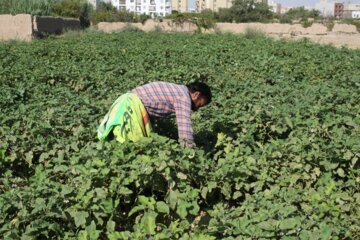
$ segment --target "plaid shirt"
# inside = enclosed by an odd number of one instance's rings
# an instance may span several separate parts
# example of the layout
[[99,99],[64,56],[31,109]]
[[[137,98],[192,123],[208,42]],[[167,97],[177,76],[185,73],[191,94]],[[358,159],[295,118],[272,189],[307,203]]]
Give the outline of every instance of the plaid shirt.
[[187,87],[183,85],[179,85],[171,83],[163,82],[153,82],[136,88],[131,92],[135,94],[140,98],[146,109],[151,118],[164,117],[169,115],[175,112],[178,129],[178,135],[181,143],[189,147],[194,146],[192,123],[191,120],[192,103],[189,92]]

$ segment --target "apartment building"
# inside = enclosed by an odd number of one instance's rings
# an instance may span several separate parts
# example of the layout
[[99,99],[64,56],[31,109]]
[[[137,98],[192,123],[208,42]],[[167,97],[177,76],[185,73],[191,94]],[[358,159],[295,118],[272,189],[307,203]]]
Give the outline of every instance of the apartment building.
[[171,4],[171,0],[111,0],[112,5],[116,7],[117,9],[122,10],[127,10],[131,12],[134,12],[140,15],[141,14],[145,14],[154,17],[163,17],[168,15],[171,14],[172,9]]
[[346,18],[359,18],[358,13],[359,15],[360,9],[360,4],[343,4],[344,6],[343,17]]
[[221,8],[230,8],[232,5],[232,0],[196,0],[196,12],[201,12],[207,9],[215,12],[219,10]]
[[187,12],[189,11],[188,0],[172,0],[171,5],[173,11],[183,12]]
[[351,4],[339,3],[335,3],[334,10],[334,16],[338,18],[360,18],[360,4]]
[[338,18],[342,18],[344,13],[344,4],[342,3],[335,3],[334,10],[334,16]]

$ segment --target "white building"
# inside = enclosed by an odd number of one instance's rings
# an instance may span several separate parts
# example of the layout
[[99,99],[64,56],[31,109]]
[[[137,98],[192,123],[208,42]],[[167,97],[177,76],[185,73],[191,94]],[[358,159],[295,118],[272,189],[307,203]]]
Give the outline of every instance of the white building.
[[335,7],[335,3],[340,1],[336,0],[320,0],[320,2],[315,5],[315,9],[319,11],[320,11],[321,15],[325,17],[335,16],[334,15]]
[[352,14],[352,18],[360,19],[360,11],[353,11]]
[[117,9],[122,10],[127,10],[131,12],[134,12],[140,15],[140,14],[144,14],[149,15],[153,17],[158,16],[162,17],[171,14],[172,9],[171,6],[171,0],[111,0],[112,5],[116,7]]
[[267,3],[270,9],[273,13],[275,13],[279,14],[281,11],[281,4],[277,3],[276,3],[273,1],[268,1],[268,3]]

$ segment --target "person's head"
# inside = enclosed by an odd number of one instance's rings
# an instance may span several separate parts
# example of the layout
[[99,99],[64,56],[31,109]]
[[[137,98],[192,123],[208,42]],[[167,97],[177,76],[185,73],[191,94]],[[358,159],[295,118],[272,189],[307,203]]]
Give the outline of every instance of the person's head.
[[195,82],[187,85],[186,85],[190,93],[190,95],[192,102],[192,109],[193,111],[197,111],[199,108],[204,106],[210,103],[212,98],[211,91],[208,85],[202,82]]

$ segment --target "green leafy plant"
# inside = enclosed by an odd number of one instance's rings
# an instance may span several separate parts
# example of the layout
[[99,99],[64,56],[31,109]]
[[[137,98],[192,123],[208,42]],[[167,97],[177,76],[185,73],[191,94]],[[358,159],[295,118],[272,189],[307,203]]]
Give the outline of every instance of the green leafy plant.
[[245,33],[244,34],[246,38],[251,39],[258,38],[262,38],[266,37],[266,36],[265,32],[260,29],[258,29],[249,27],[245,29]]
[[[313,44],[309,41],[285,42],[262,37],[249,38],[243,35],[122,32],[104,34],[84,30],[79,36],[74,33],[29,43],[0,42],[0,85],[0,239],[7,239],[264,239],[359,239],[360,179],[360,121],[359,106],[360,84],[360,51]],[[213,91],[213,100],[210,105],[194,113],[192,117],[197,148],[191,149],[183,148],[177,141],[177,131],[174,119],[153,123],[157,133],[136,143],[98,142],[95,129],[111,104],[119,95],[142,84],[159,80],[182,84],[193,81],[206,81]]]

